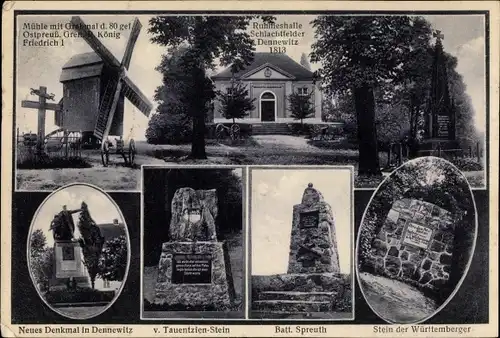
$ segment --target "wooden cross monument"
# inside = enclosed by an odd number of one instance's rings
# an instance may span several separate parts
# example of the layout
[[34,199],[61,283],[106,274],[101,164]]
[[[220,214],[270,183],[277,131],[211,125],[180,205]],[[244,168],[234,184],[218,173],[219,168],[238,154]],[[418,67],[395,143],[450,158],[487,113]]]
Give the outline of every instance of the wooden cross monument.
[[37,135],[37,146],[38,150],[41,150],[43,146],[43,140],[45,136],[45,118],[46,110],[51,110],[55,111],[60,109],[60,105],[53,103],[47,103],[46,100],[54,100],[54,94],[47,94],[47,88],[43,86],[40,86],[39,89],[35,89],[31,88],[30,95],[36,95],[39,97],[38,101],[23,100],[20,105],[24,108],[38,109]]

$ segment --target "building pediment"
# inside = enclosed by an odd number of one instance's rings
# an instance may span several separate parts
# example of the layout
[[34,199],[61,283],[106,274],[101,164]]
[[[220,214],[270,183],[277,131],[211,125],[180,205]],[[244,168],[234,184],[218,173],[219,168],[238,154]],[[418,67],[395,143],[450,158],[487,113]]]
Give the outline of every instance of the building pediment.
[[293,80],[296,78],[290,74],[276,66],[270,63],[266,63],[246,73],[241,75],[241,79],[246,80]]

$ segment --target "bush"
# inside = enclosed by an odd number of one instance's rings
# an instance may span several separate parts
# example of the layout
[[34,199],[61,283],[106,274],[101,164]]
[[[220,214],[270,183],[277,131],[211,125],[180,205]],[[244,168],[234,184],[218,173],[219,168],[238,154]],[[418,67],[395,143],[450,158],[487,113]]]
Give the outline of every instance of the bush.
[[474,159],[468,158],[451,158],[453,159],[449,159],[459,170],[464,171],[478,171],[483,170],[483,166]]
[[45,298],[47,302],[52,304],[57,303],[71,303],[94,302],[108,302],[112,301],[115,295],[115,291],[102,291],[89,288],[79,288],[75,290],[56,290],[46,293]]
[[288,125],[290,132],[291,130],[292,135],[305,135],[309,137],[311,136],[312,130],[312,125],[308,124],[294,123],[292,123]]
[[356,121],[346,121],[343,126],[342,134],[351,142],[358,142],[357,127]]
[[145,135],[148,143],[153,144],[179,144],[191,142],[192,136],[192,126],[191,119],[182,114],[164,113],[159,113],[152,116],[149,122]]
[[91,168],[92,166],[87,160],[81,157],[69,157],[67,158],[63,156],[32,156],[22,160],[17,163],[17,169],[49,169],[72,168]]

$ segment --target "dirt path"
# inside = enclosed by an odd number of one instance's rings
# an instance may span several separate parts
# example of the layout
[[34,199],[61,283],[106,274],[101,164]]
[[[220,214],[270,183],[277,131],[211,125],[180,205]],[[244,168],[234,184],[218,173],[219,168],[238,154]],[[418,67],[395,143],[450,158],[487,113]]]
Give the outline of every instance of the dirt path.
[[[307,143],[307,139],[300,137],[293,136],[287,135],[257,135],[252,137],[257,143],[263,147],[273,149],[278,149],[298,151],[316,152],[321,149],[319,149],[316,147],[312,146]],[[324,149],[322,152],[325,153]]]
[[369,304],[379,316],[389,321],[396,323],[414,323],[428,317],[434,313],[438,307],[433,300],[425,296],[416,288],[396,280],[392,280],[381,276],[375,276],[364,272],[359,274],[364,294],[366,299]]

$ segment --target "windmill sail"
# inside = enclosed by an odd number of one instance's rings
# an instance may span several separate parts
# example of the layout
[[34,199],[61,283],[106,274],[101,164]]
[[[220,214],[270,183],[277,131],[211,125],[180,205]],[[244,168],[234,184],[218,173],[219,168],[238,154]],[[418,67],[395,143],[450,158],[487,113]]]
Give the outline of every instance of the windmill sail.
[[102,99],[100,104],[99,109],[96,125],[94,130],[94,134],[97,138],[102,139],[105,133],[106,127],[108,123],[110,112],[114,96],[117,86],[117,82],[113,81],[109,81],[107,85]]
[[[145,115],[148,117],[152,109],[152,104],[134,83],[130,79],[126,74],[126,70],[130,65],[132,54],[142,26],[139,20],[135,18],[123,58],[121,64],[113,55],[99,40],[88,27],[80,17],[76,16],[71,19],[72,26],[82,37],[110,69],[114,69],[115,76],[115,80],[109,80],[101,101],[94,130],[94,134],[97,138],[102,139],[106,137],[110,131],[112,125],[119,125],[123,122],[122,109],[117,113],[117,107],[123,107],[123,98],[125,97]],[[116,121],[112,121],[115,116]]]
[[126,98],[145,115],[148,117],[153,107],[151,103],[147,98],[140,90],[130,79],[127,75],[122,76],[123,86],[123,91]]
[[89,45],[101,58],[105,63],[112,67],[118,68],[120,67],[120,63],[114,56],[101,42],[88,27],[80,17],[76,16],[71,18],[72,27]]
[[140,22],[136,17],[135,19],[132,28],[125,51],[122,62],[122,64],[127,70],[129,67],[133,50],[136,42],[140,33],[142,26]]

